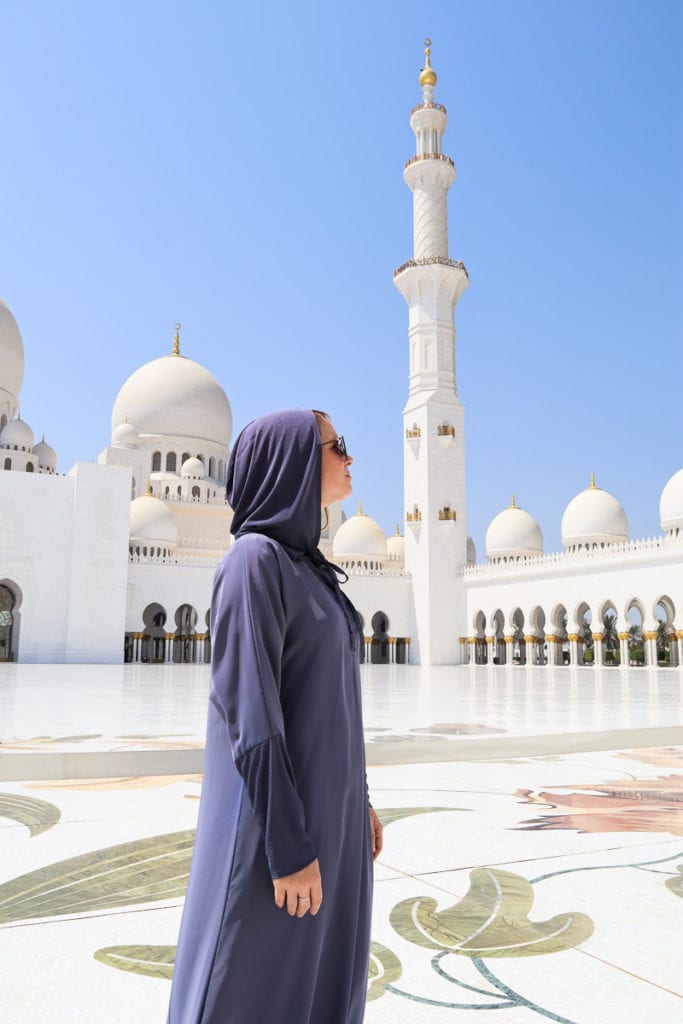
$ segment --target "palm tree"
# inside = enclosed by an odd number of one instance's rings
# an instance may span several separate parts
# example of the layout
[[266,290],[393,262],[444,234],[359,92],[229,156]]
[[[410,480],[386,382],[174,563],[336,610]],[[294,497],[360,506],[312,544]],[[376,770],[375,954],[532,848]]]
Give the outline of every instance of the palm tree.
[[662,619],[658,619],[657,634],[657,658],[658,662],[665,662],[669,647],[669,640],[670,628],[667,622]]
[[630,661],[642,664],[644,659],[642,625],[640,624],[633,624],[629,629],[629,637],[628,644]]
[[612,611],[607,611],[603,619],[604,643],[608,661],[617,661],[616,654],[619,649],[619,643],[616,624],[616,614]]

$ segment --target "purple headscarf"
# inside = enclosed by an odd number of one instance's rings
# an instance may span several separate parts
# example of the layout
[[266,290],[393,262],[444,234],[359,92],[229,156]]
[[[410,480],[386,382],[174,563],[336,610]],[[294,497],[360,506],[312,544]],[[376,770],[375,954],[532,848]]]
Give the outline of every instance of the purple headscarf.
[[238,436],[229,460],[227,476],[227,497],[234,514],[230,531],[237,537],[245,533],[256,532],[270,537],[294,551],[311,555],[317,550],[321,527],[321,488],[322,462],[320,433],[314,413],[305,409],[289,409],[263,416],[249,423]]

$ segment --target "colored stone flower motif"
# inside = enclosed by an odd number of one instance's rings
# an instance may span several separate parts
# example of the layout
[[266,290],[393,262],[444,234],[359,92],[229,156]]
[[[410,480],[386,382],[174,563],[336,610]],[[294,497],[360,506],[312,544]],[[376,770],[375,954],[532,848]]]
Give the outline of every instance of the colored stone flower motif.
[[560,808],[568,813],[541,816],[520,822],[520,826],[531,830],[574,829],[582,833],[611,832],[657,832],[683,836],[683,776],[674,775],[651,780],[623,780],[603,784],[570,786],[570,792],[536,791],[524,789],[517,790],[515,795],[523,798],[525,803]]
[[394,953],[386,947],[376,942],[372,941],[369,960],[367,1002],[372,1001],[384,995],[386,985],[392,983],[400,978],[402,973],[401,963]]
[[535,956],[572,948],[584,941],[592,934],[594,926],[590,918],[583,914],[568,912],[540,922],[530,921],[528,917],[534,898],[532,884],[524,877],[497,869],[479,868],[470,872],[470,888],[463,900],[443,911],[437,911],[437,901],[429,897],[415,897],[395,905],[390,917],[393,928],[407,940],[421,946],[472,957],[510,957]]

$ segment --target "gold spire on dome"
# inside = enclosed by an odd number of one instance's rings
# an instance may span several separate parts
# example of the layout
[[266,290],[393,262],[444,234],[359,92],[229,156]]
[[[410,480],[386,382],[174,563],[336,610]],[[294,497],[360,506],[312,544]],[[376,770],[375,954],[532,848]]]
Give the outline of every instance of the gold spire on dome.
[[515,496],[514,491],[512,494],[510,508],[517,509],[518,507],[516,504],[515,500]]
[[173,348],[172,355],[176,356],[180,356],[180,331],[183,324],[176,322],[175,326],[175,330],[174,343]]
[[395,536],[401,536],[398,523],[397,525],[396,523],[395,534]]
[[148,480],[145,495],[148,496],[153,496],[152,485],[151,487],[151,482],[152,481]]
[[436,73],[432,68],[430,62],[432,40],[428,37],[424,39],[425,47],[425,66],[421,71],[419,78],[419,82],[422,87],[429,85],[434,86],[437,81],[437,77]]
[[358,515],[365,515],[365,514],[362,507],[362,501],[359,500],[358,513]]
[[590,490],[591,489],[598,489],[596,484],[595,477],[595,473],[591,472]]

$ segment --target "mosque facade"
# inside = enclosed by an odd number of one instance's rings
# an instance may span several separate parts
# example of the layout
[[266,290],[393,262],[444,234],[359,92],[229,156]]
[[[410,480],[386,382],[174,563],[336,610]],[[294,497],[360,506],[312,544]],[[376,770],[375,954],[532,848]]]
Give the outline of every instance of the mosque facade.
[[[320,548],[348,573],[347,591],[361,614],[366,637],[364,657],[374,662],[491,665],[683,664],[683,468],[673,474],[660,493],[660,533],[648,539],[630,540],[626,514],[619,501],[592,481],[566,507],[562,521],[563,552],[545,553],[540,524],[514,500],[493,518],[486,533],[486,561],[480,563],[467,529],[465,478],[464,409],[458,395],[454,310],[469,281],[464,263],[449,257],[447,195],[456,175],[453,160],[442,151],[447,110],[433,98],[437,79],[428,50],[420,78],[422,98],[409,116],[417,147],[402,172],[413,199],[414,254],[395,271],[394,281],[408,308],[409,381],[403,416],[404,480],[402,524],[389,538],[362,508],[346,519],[340,506],[330,508]],[[47,662],[207,662],[210,658],[209,607],[214,570],[230,544],[231,511],[224,496],[233,416],[223,387],[207,369],[180,353],[179,324],[171,353],[145,364],[124,382],[112,409],[111,442],[94,463],[79,462],[66,474],[57,473],[57,454],[43,436],[40,442],[18,412],[25,352],[19,328],[8,306],[0,305],[0,661]]]

